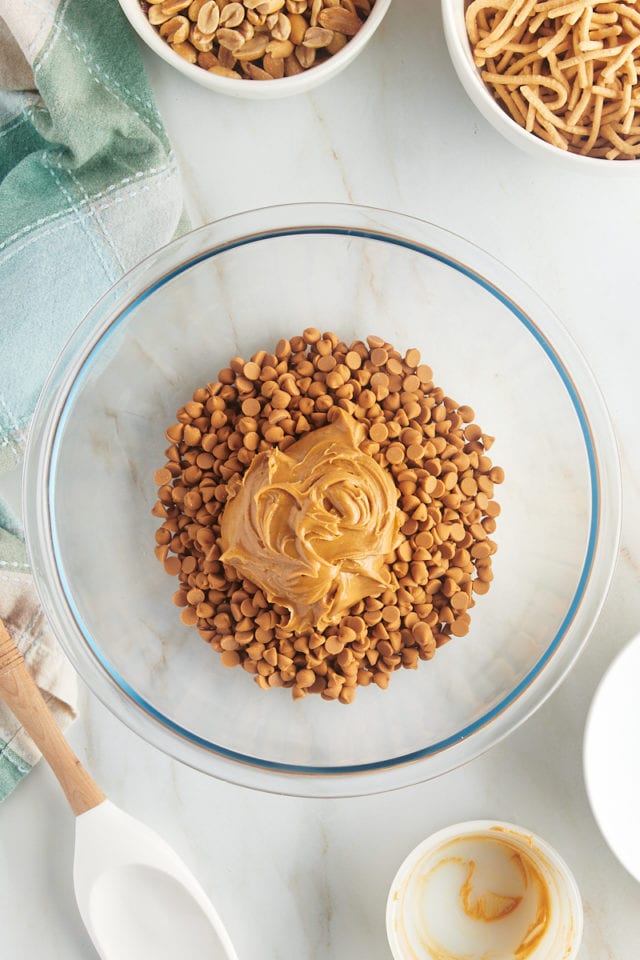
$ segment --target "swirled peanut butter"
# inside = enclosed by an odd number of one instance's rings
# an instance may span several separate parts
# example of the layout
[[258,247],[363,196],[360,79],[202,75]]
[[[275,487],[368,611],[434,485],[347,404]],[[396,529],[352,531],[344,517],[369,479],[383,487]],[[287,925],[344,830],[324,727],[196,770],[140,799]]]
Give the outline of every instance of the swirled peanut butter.
[[390,578],[386,560],[402,539],[399,529],[405,517],[397,506],[398,492],[391,476],[369,455],[358,449],[365,437],[367,428],[340,409],[332,423],[307,434],[283,452],[275,448],[257,455],[243,477],[234,477],[229,485],[229,494],[221,522],[222,562],[260,587],[268,600],[290,610],[289,628],[292,633],[302,633],[336,623],[360,598],[377,596],[389,586]]

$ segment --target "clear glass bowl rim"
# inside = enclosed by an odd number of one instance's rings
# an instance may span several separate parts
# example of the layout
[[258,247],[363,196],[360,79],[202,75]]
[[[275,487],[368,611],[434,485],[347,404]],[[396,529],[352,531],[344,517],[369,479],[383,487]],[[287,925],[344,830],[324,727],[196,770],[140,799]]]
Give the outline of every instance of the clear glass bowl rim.
[[[23,494],[27,542],[38,593],[54,631],[71,662],[99,699],[127,726],[171,756],[220,779],[275,793],[336,796],[359,795],[392,789],[435,777],[478,756],[525,721],[551,694],[575,662],[600,612],[612,575],[619,540],[621,504],[619,461],[613,432],[602,396],[577,346],[557,318],[537,294],[505,266],[469,241],[423,220],[390,211],[348,204],[306,203],[252,209],[205,225],[165,246],[124,275],[89,312],[64,347],[42,391],[30,430],[25,463]],[[408,755],[359,766],[339,767],[303,767],[246,756],[216,745],[179,726],[151,706],[114,671],[82,623],[63,582],[56,556],[55,534],[52,529],[50,481],[59,427],[66,405],[90,359],[112,330],[126,319],[138,303],[177,275],[204,260],[238,246],[282,236],[308,233],[347,234],[392,243],[437,259],[470,278],[499,299],[527,329],[545,352],[568,390],[583,433],[592,483],[592,514],[587,554],[575,596],[557,634],[527,676],[485,715],[446,740]],[[181,249],[187,245],[191,252],[186,258]]]

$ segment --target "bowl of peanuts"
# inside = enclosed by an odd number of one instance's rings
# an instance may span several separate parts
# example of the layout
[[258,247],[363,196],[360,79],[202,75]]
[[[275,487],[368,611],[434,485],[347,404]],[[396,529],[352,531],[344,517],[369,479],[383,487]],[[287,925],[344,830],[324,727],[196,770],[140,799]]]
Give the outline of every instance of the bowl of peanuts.
[[213,776],[259,789],[290,794],[332,796],[379,792],[437,776],[483,752],[523,722],[547,697],[573,665],[595,622],[607,591],[619,539],[620,501],[617,451],[605,407],[584,361],[557,318],[530,288],[481,249],[431,224],[387,211],[337,204],[304,204],[254,210],[207,225],[169,244],[122,278],[89,313],[63,351],[38,404],[26,456],[25,505],[27,543],[42,604],[63,647],[93,692],[129,727],[167,753]]
[[144,42],[169,64],[191,79],[212,90],[238,97],[257,99],[279,98],[306,91],[334,77],[362,51],[382,21],[392,0],[120,0],[120,4],[130,23]]
[[634,161],[640,158],[640,17],[639,5],[598,0],[586,3],[580,0],[557,3],[552,0],[515,0],[506,4],[496,0],[442,0],[444,31],[453,65],[467,94],[487,120],[511,142],[535,156],[556,160],[577,171],[634,177],[640,168]]

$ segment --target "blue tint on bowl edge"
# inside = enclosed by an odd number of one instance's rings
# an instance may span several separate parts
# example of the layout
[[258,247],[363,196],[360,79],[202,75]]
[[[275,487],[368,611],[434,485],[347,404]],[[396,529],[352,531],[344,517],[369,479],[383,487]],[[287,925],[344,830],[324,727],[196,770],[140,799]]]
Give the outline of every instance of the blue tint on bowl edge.
[[[470,268],[435,250],[401,238],[365,230],[334,227],[310,227],[278,230],[247,236],[225,244],[189,260],[150,286],[129,305],[101,336],[89,353],[72,385],[61,413],[52,450],[48,489],[53,548],[62,588],[74,618],[92,652],[119,688],[152,717],[181,737],[222,757],[276,772],[315,775],[343,775],[376,771],[416,761],[437,753],[471,736],[501,713],[520,696],[538,675],[559,646],[581,602],[594,560],[599,508],[598,476],[591,434],[582,404],[571,379],[559,358],[535,324],[502,292]],[[93,360],[109,337],[138,305],[172,279],[202,262],[229,251],[255,242],[291,236],[321,234],[359,237],[393,244],[421,254],[444,264],[478,284],[504,305],[524,326],[544,351],[556,370],[567,390],[575,410],[585,442],[591,485],[591,519],[585,560],[575,594],[555,636],[542,657],[510,694],[480,718],[453,735],[425,748],[395,758],[357,765],[319,767],[282,763],[249,756],[213,743],[197,735],[166,717],[135,691],[108,662],[86,627],[74,601],[63,567],[55,524],[53,484],[61,434],[69,406]]]

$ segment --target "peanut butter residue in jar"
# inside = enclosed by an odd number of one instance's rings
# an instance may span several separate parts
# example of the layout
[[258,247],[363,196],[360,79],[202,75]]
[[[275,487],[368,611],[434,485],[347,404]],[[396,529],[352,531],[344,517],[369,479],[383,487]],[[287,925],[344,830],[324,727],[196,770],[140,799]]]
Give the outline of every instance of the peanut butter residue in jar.
[[257,455],[244,475],[233,477],[221,522],[222,563],[258,586],[269,601],[290,610],[289,632],[299,634],[338,623],[353,605],[363,598],[379,596],[390,585],[388,559],[403,538],[399,530],[405,518],[397,503],[399,493],[391,475],[359,447],[366,437],[366,427],[339,408],[334,418],[327,426],[314,430],[283,451],[276,448]]
[[529,892],[535,899],[535,911],[522,938],[515,949],[514,956],[515,960],[526,960],[537,947],[545,933],[549,922],[550,904],[548,885],[545,881],[539,868],[532,859],[524,853],[515,850],[510,854],[510,859],[522,877],[522,893],[517,895],[487,890],[479,892],[474,889],[475,860],[469,860],[465,865],[467,872],[466,878],[459,891],[460,902],[464,913],[470,919],[486,923],[493,923],[502,921],[521,906]]
[[[523,899],[523,895],[512,895],[488,891],[477,893],[474,888],[473,880],[477,865],[473,859],[467,862],[461,861],[467,870],[466,878],[459,891],[459,896],[462,908],[466,916],[473,920],[490,923],[498,921],[507,916],[521,904]],[[518,854],[513,855],[521,865],[521,860]]]
[[541,850],[526,850],[524,837],[490,836],[488,832],[456,837],[429,851],[416,863],[398,894],[398,910],[394,926],[405,960],[531,960],[559,960],[570,957],[566,950],[565,930],[557,917],[553,924],[550,885],[554,882]]

